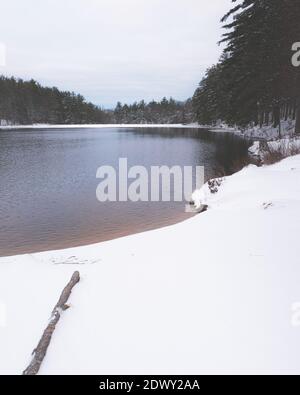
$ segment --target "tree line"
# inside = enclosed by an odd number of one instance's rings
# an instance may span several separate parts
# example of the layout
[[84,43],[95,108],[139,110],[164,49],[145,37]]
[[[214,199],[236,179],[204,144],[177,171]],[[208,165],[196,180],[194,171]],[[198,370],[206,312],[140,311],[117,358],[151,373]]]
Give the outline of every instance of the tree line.
[[[193,106],[196,119],[200,124],[212,124],[219,120],[224,121],[231,125],[237,125],[244,127],[253,124],[262,126],[272,124],[280,129],[280,119],[297,119],[296,126],[296,132],[300,133],[300,68],[292,66],[292,47],[294,43],[300,41],[300,0],[244,0],[235,5],[222,19],[226,31],[223,35],[221,43],[225,43],[226,47],[218,63],[207,70],[206,74],[200,83],[193,97]],[[232,0],[234,4],[238,0]]]
[[97,106],[86,101],[83,96],[73,92],[61,91],[54,87],[53,88],[43,87],[37,82],[33,80],[25,81],[21,79],[11,78],[0,76],[0,124],[37,124],[41,123],[54,124],[98,124],[109,123],[138,124],[147,123],[151,124],[164,123],[170,124],[175,123],[191,123],[194,117],[191,98],[185,102],[176,101],[172,98],[168,99],[164,98],[160,101],[152,101],[148,104],[143,100],[137,103],[123,105],[119,102],[114,110],[104,110]]
[[193,111],[191,98],[184,102],[175,101],[173,98],[168,99],[165,97],[160,101],[152,101],[148,104],[143,100],[139,102],[136,102],[131,105],[118,103],[114,111],[114,117],[116,122],[122,124],[176,124],[181,123],[183,124],[192,122],[193,118]]
[[4,121],[13,124],[34,124],[38,123],[63,124],[107,123],[111,121],[111,115],[100,108],[91,103],[85,101],[84,97],[75,93],[66,91],[60,91],[56,88],[46,88],[42,86],[34,80],[24,81],[22,79],[8,78],[0,76],[0,122],[4,123]]
[[300,133],[300,67],[295,67],[291,61],[293,44],[300,41],[300,0],[233,0],[234,6],[222,19],[225,32],[220,42],[225,44],[225,48],[218,63],[209,68],[194,94],[193,98],[183,102],[165,98],[147,103],[143,100],[132,104],[118,104],[113,111],[106,111],[86,101],[83,97],[72,92],[63,92],[55,88],[44,88],[34,80],[28,81],[12,78],[0,77],[0,121],[5,120],[15,124],[49,123],[54,124],[113,123],[137,124],[146,123],[154,124],[161,123],[189,123],[196,121],[201,124],[214,124],[219,120],[242,128],[251,125],[272,125],[280,129],[280,120],[296,119],[296,132]]

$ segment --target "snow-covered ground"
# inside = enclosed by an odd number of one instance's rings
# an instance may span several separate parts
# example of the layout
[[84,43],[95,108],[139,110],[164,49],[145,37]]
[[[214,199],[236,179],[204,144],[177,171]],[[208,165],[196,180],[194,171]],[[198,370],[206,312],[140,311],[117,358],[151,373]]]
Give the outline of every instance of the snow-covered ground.
[[283,158],[300,153],[300,135],[292,137],[292,136],[272,141],[255,141],[249,149],[249,155],[259,160],[263,163],[267,161],[268,163],[269,158],[275,155],[275,159]]
[[[184,124],[76,124],[69,124],[55,125],[45,124],[23,125],[9,125],[0,123],[0,130],[31,129],[65,129],[88,128],[96,129],[107,128],[184,128],[207,129],[214,132],[231,133],[253,140],[257,139],[266,140],[276,140],[279,136],[279,127],[275,128],[271,125],[262,127],[256,126],[250,127],[244,130],[243,131],[236,127],[230,127],[222,122],[217,126],[213,127],[209,125],[199,125],[198,123]],[[281,137],[294,135],[295,125],[295,120],[288,120],[286,121],[281,121]]]
[[248,139],[253,140],[257,139],[266,141],[277,140],[281,137],[282,138],[287,138],[293,136],[295,133],[295,127],[296,121],[291,119],[286,120],[281,120],[280,125],[274,128],[272,124],[268,125],[264,125],[261,127],[257,125],[255,126],[250,126],[243,130],[242,130],[237,127],[230,127],[222,122],[218,127],[208,129],[215,132],[229,132]]
[[95,129],[104,128],[207,128],[207,126],[199,125],[194,123],[186,125],[182,124],[80,124],[74,125],[76,124],[68,125],[65,124],[61,125],[37,124],[31,125],[18,125],[0,126],[0,130],[30,129],[58,129],[91,128],[97,128]]
[[295,131],[295,124],[296,124],[295,120],[287,119],[289,120],[282,120],[280,123],[280,127],[274,127],[271,125],[265,125],[261,127],[257,126],[250,127],[243,131],[243,135],[248,138],[252,139],[275,140],[286,136],[292,136]]
[[64,313],[57,327],[40,373],[45,374],[136,374],[265,373],[300,374],[300,242],[300,156],[294,156],[268,167],[250,166],[222,181],[217,194],[211,194],[207,186],[193,196],[199,203],[204,202],[209,205],[209,210],[180,224],[95,245],[66,250],[4,258],[0,258],[0,373],[21,373],[30,360],[30,355],[37,343],[62,290],[75,270],[79,270],[82,280],[74,289],[70,299],[71,308]]

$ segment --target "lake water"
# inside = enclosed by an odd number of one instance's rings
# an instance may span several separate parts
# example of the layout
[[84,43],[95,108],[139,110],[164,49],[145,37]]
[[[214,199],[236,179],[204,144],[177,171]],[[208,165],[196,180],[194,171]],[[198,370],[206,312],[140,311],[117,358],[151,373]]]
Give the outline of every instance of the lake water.
[[106,129],[59,129],[39,130],[35,129],[4,131],[0,132],[0,256],[10,255],[70,247],[98,242],[175,223],[188,218],[191,214],[185,214],[185,202],[138,202],[100,203],[96,198],[96,189],[99,182],[96,178],[97,168],[102,165],[111,165],[117,168],[119,157],[128,158],[128,165],[144,165],[145,167],[167,165],[194,166],[205,165],[206,178],[215,176],[217,171],[229,173],[247,156],[247,143],[229,134],[210,133],[204,130],[192,129],[161,129],[157,128],[133,129],[104,128]]

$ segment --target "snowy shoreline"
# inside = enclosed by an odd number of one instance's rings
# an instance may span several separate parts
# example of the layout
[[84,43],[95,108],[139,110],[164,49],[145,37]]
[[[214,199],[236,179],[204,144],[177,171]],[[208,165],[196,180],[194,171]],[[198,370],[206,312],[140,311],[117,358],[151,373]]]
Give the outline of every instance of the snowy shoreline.
[[196,123],[190,124],[69,124],[55,125],[45,124],[23,125],[12,125],[0,126],[0,131],[11,130],[41,129],[94,129],[117,128],[123,129],[137,128],[135,129],[144,128],[151,128],[174,129],[200,129],[207,130],[211,132],[224,133],[230,133],[234,134],[238,136],[242,136],[242,132],[237,129],[226,126],[222,128],[218,126],[214,127],[210,125],[200,125]]
[[211,194],[206,185],[197,195],[200,203],[206,203],[209,207],[208,211],[176,225],[93,245],[64,250],[0,258],[0,373],[5,374],[19,374],[27,365],[61,291],[75,270],[80,270],[82,281],[75,287],[70,300],[71,308],[65,312],[54,335],[41,370],[41,374],[132,374],[267,373],[299,373],[300,325],[293,325],[293,306],[300,301],[299,280],[300,276],[298,236],[300,232],[300,156],[298,155],[271,166],[258,167],[251,165],[222,181],[217,194]]
[[33,125],[16,125],[0,126],[0,130],[7,130],[30,129],[66,129],[89,128],[93,129],[104,128],[189,128],[204,129],[208,129],[209,127],[201,125],[195,124],[183,125],[185,124],[75,124],[67,124],[60,125],[38,124]]
[[234,134],[240,137],[248,139],[253,141],[257,140],[264,141],[273,141],[290,138],[296,137],[295,130],[296,121],[291,119],[290,119],[280,121],[280,126],[274,127],[272,124],[259,126],[249,126],[243,130],[236,127],[230,127],[225,124],[220,124],[221,127],[207,128],[213,132],[225,132]]
[[267,140],[265,141],[277,140],[281,138],[286,138],[295,136],[294,130],[295,128],[295,120],[289,120],[285,121],[281,121],[280,130],[281,128],[281,137],[279,137],[279,127],[274,127],[271,125],[264,125],[261,127],[257,126],[249,127],[244,130],[242,130],[236,127],[231,127],[222,123],[218,126],[205,125],[201,125],[197,123],[185,124],[60,124],[62,125],[57,124],[53,125],[49,124],[15,125],[0,125],[0,131],[10,130],[43,129],[76,129],[84,128],[91,129],[114,128],[172,128],[203,129],[217,133],[230,133],[242,138],[246,138],[253,141],[258,140]]

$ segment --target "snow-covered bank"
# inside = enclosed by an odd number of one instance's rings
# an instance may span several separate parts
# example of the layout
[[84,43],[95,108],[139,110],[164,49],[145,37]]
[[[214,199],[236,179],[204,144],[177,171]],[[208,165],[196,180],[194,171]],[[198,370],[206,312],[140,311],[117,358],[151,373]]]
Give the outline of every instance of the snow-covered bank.
[[300,136],[295,136],[293,137],[288,137],[272,141],[255,141],[249,149],[249,153],[252,157],[257,159],[262,163],[272,163],[292,155],[300,154]]
[[67,250],[4,258],[0,259],[0,373],[20,373],[26,366],[62,289],[75,269],[80,271],[82,280],[74,289],[70,300],[71,308],[65,312],[56,330],[41,370],[43,374],[66,373],[117,374],[160,373],[164,374],[235,373],[300,373],[300,323],[296,315],[300,300],[300,245],[298,240],[300,232],[300,156],[295,156],[268,167],[250,166],[222,181],[217,194],[211,194],[206,186],[199,195],[204,198],[210,210],[185,222],[165,228],[99,244]]
[[[213,128],[209,128],[209,131],[214,132],[230,133],[253,142],[252,146],[249,149],[249,154],[253,157],[261,162],[272,163],[286,157],[300,153],[300,135],[295,133],[295,128],[296,120],[287,120],[285,121],[281,121],[280,126],[274,127],[271,125],[255,126],[249,127],[243,130],[241,129],[230,127],[226,124],[222,124],[218,127]],[[269,159],[271,155],[273,159],[269,161]]]
[[277,140],[281,138],[292,138],[295,134],[295,129],[296,121],[291,119],[283,120],[280,122],[280,126],[274,127],[272,124],[268,125],[259,126],[259,125],[254,126],[250,126],[244,129],[241,129],[237,127],[231,127],[225,124],[221,124],[217,127],[208,127],[209,130],[215,132],[232,133],[241,137],[246,138],[250,140],[259,140],[268,141]]
[[242,133],[238,128],[230,127],[227,125],[219,125],[221,126],[211,127],[207,127],[209,131],[217,133],[231,133],[236,135],[240,135]]
[[250,127],[243,131],[242,132],[243,136],[250,139],[275,140],[284,137],[289,137],[294,135],[295,131],[295,127],[296,121],[291,119],[285,120],[280,122],[280,126],[275,127],[272,125],[263,125],[262,127],[256,126]]
[[202,125],[194,124],[187,124],[189,125],[183,124],[80,124],[74,125],[76,124],[65,125],[67,124],[60,125],[38,124],[33,125],[18,125],[0,126],[0,130],[4,130],[27,129],[65,129],[88,128],[96,129],[103,128],[192,128],[203,129],[208,128]]

